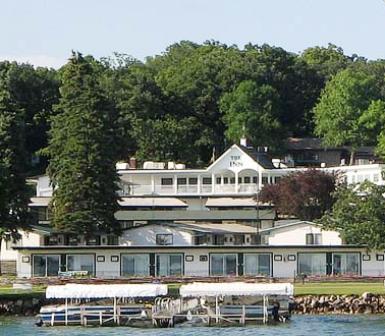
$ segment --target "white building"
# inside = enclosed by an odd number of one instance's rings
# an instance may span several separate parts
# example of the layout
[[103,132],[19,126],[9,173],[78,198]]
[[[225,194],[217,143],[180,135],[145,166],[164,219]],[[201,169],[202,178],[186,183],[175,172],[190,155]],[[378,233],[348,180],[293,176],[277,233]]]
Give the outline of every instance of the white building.
[[[276,183],[281,177],[298,169],[285,167],[277,162],[273,163],[266,154],[238,145],[234,145],[206,169],[187,169],[182,165],[145,162],[144,169],[137,169],[124,163],[118,164],[117,168],[121,177],[120,210],[115,214],[124,231],[120,237],[99,233],[92,237],[70,236],[53,232],[49,227],[49,214],[47,208],[53,192],[47,176],[36,177],[36,196],[31,199],[31,208],[38,215],[39,223],[31,232],[23,233],[21,240],[12,247],[12,243],[3,244],[1,254],[2,265],[16,265],[18,277],[55,276],[60,272],[86,271],[90,274],[100,277],[185,275],[192,276],[210,276],[259,275],[279,277],[290,277],[303,273],[317,275],[340,274],[369,275],[384,275],[384,252],[367,253],[364,246],[344,245],[336,232],[323,231],[313,223],[298,221],[277,221],[274,209],[258,202],[258,192],[266,183]],[[320,168],[329,171],[340,172],[349,184],[369,180],[378,184],[383,184],[381,163],[363,165]]]

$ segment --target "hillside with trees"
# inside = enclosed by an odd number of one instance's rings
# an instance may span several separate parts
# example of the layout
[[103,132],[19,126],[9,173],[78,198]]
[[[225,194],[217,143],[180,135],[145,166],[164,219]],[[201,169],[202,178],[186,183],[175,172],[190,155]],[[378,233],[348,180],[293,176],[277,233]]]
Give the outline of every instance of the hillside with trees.
[[[282,150],[282,141],[289,136],[298,137],[318,136],[323,138],[325,146],[349,145],[353,148],[363,145],[377,145],[379,154],[384,155],[384,140],[382,115],[385,90],[385,60],[370,61],[356,55],[345,55],[342,49],[333,45],[308,48],[298,55],[274,46],[249,44],[241,48],[210,41],[203,44],[182,41],[168,47],[162,54],[149,57],[143,62],[123,54],[116,54],[112,57],[99,59],[88,56],[98,70],[100,84],[117,111],[120,136],[119,158],[124,159],[134,154],[139,160],[169,160],[186,162],[191,166],[200,166],[209,162],[213,152],[219,154],[230,144],[238,141],[242,135],[246,135],[254,146],[268,146],[273,153]],[[19,109],[23,111],[22,117],[25,124],[27,175],[43,173],[47,165],[46,158],[38,155],[39,150],[46,147],[50,128],[60,97],[59,88],[62,84],[62,69],[35,68],[27,64],[0,62],[0,83],[8,89]]]
[[[346,55],[342,49],[331,44],[327,47],[311,47],[298,54],[273,46],[248,44],[242,48],[213,41],[199,44],[188,41],[181,41],[170,46],[160,55],[150,56],[143,62],[124,54],[99,59],[74,52],[66,65],[57,70],[5,61],[0,63],[0,194],[0,234],[7,234],[26,224],[24,215],[29,196],[25,183],[26,177],[49,172],[54,185],[60,185],[60,191],[55,190],[53,209],[53,222],[57,229],[70,233],[91,232],[95,229],[118,231],[113,215],[117,208],[115,162],[134,156],[140,160],[185,162],[191,167],[203,166],[242,136],[246,136],[254,147],[268,147],[271,154],[280,154],[287,137],[320,137],[325,146],[348,146],[353,149],[366,145],[376,146],[377,154],[385,160],[385,60],[371,61],[356,55]],[[326,189],[327,198],[319,199],[307,191],[313,182],[301,178],[304,195],[310,200],[306,207],[293,207],[295,213],[310,219],[318,218],[325,209],[332,211],[331,188]],[[283,188],[289,193],[294,184],[288,179]]]

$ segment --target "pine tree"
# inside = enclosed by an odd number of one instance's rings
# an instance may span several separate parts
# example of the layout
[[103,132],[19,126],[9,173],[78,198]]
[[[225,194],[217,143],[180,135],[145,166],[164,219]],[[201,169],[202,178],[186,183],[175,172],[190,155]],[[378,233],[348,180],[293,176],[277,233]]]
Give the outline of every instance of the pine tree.
[[48,170],[54,189],[51,205],[54,227],[61,232],[71,234],[80,234],[91,235],[96,232],[119,232],[119,226],[114,216],[118,208],[118,177],[115,166],[118,154],[117,133],[117,112],[100,85],[100,68],[92,58],[86,57],[74,52],[68,63],[63,69],[60,89],[61,97],[57,109],[57,115],[53,117],[49,143],[46,152],[50,159]]
[[15,240],[19,238],[18,228],[28,228],[29,220],[28,206],[29,198],[29,193],[25,178],[27,156],[25,151],[24,130],[24,124],[23,111],[13,102],[6,83],[6,78],[1,77],[0,84],[0,251],[2,241],[11,239]]

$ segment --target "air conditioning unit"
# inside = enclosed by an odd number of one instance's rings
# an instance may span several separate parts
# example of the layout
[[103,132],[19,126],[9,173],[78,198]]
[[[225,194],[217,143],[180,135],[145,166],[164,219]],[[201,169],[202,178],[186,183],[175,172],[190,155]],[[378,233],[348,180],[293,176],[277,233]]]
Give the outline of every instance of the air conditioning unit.
[[165,164],[164,162],[160,162],[146,161],[143,165],[143,169],[165,169]]
[[120,162],[116,163],[116,169],[119,170],[126,170],[130,168],[129,163],[125,162]]
[[175,162],[168,162],[167,167],[167,169],[176,169],[176,165]]

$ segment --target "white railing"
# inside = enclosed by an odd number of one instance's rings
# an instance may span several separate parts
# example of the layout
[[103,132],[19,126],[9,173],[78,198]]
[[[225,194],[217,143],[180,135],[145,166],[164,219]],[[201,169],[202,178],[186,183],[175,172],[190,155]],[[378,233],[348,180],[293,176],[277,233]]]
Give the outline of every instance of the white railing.
[[124,190],[119,191],[119,196],[133,196],[166,195],[181,195],[216,194],[220,195],[227,194],[252,194],[258,192],[258,186],[255,184],[234,184],[214,185],[214,194],[212,191],[212,185],[181,185],[176,186],[174,185],[149,185],[147,184],[141,185],[130,185],[130,187],[123,191]]

